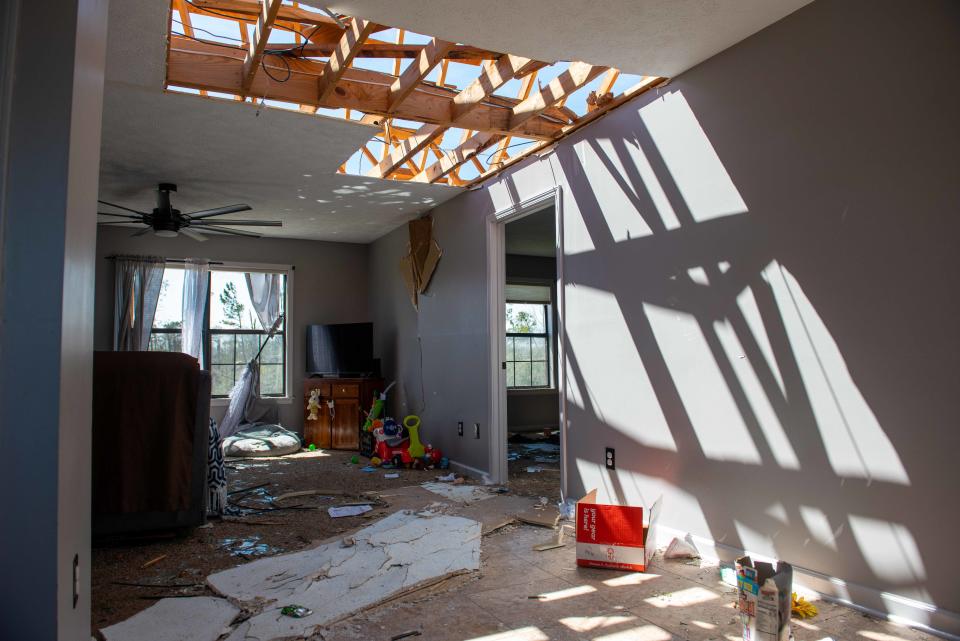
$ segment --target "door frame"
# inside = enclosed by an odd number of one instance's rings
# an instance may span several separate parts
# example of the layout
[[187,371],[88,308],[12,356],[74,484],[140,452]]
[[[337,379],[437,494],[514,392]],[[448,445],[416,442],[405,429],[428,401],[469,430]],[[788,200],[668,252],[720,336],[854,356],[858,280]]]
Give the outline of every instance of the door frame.
[[554,330],[557,334],[556,384],[558,389],[561,451],[560,463],[561,493],[566,499],[567,491],[566,436],[567,429],[566,406],[566,371],[564,353],[565,322],[563,213],[562,188],[557,185],[536,195],[498,210],[488,216],[486,220],[489,359],[489,395],[490,437],[488,469],[493,483],[506,483],[508,479],[507,450],[507,397],[505,371],[502,367],[505,357],[505,342],[502,338],[506,331],[503,311],[505,304],[505,224],[553,206],[555,210],[556,260],[556,301],[557,323]]

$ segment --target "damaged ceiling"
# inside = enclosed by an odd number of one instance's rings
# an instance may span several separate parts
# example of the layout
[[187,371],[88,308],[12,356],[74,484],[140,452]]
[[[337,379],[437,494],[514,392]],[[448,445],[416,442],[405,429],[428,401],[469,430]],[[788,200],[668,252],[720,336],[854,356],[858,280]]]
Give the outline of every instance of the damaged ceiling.
[[[809,3],[809,0],[606,0],[601,3],[586,3],[579,0],[548,0],[516,2],[511,0],[419,0],[414,3],[391,0],[338,0],[328,5],[335,11],[448,39],[546,61],[567,60],[572,56],[595,64],[615,67],[625,72],[673,77]],[[323,6],[308,0],[304,5]]]
[[378,130],[374,127],[358,122],[279,109],[260,108],[255,104],[164,91],[164,65],[170,4],[153,0],[132,0],[111,3],[102,137],[100,198],[146,212],[154,206],[156,183],[173,182],[180,186],[173,205],[185,212],[241,202],[249,203],[254,210],[232,216],[238,219],[281,219],[284,227],[263,229],[264,236],[367,243],[462,191],[444,184],[409,184],[337,173],[338,167]]

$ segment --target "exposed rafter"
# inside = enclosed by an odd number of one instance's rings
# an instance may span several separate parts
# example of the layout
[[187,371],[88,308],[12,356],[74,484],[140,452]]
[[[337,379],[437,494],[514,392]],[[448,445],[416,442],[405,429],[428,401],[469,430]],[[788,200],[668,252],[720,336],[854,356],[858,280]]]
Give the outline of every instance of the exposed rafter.
[[348,25],[348,29],[343,34],[336,49],[331,54],[318,81],[318,93],[317,102],[322,103],[326,101],[349,66],[356,55],[359,48],[376,27],[375,23],[354,17]]
[[[469,185],[489,177],[523,157],[553,143],[664,80],[650,76],[617,96],[613,93],[615,84],[622,84],[621,71],[583,62],[551,63],[422,36],[399,29],[377,40],[374,34],[391,28],[362,19],[330,13],[319,4],[262,0],[169,0],[172,14],[167,63],[167,87],[196,89],[205,96],[223,93],[242,99],[278,101],[307,115],[321,111],[381,128],[375,140],[382,148],[361,147],[359,160],[342,163],[339,172],[363,173],[376,178]],[[385,72],[353,65],[358,58],[386,59]],[[545,87],[537,83],[539,71],[563,63],[563,71],[550,73]],[[521,80],[517,97],[507,97],[497,92],[512,81]],[[192,27],[191,14],[207,16],[202,30]],[[271,40],[271,32],[279,29],[289,33]],[[509,153],[515,138],[523,149]],[[453,150],[447,148],[451,138],[460,138]],[[452,129],[459,135],[444,135]]]
[[387,111],[393,113],[396,109],[417,87],[424,79],[444,58],[453,47],[454,43],[434,38],[418,55],[397,79],[392,83],[388,98]]
[[372,177],[383,178],[388,176],[423,150],[435,139],[447,130],[445,126],[427,124],[423,126],[412,135],[401,141],[399,145],[390,150],[384,159],[376,164],[367,174]]
[[510,121],[510,130],[516,130],[531,119],[540,115],[552,106],[563,100],[607,70],[607,67],[596,66],[581,62],[572,62],[566,70],[551,81],[548,86],[535,93],[513,108]]
[[257,74],[275,21],[282,4],[282,0],[262,0],[261,11],[258,17],[253,37],[249,43],[248,52],[243,64],[242,79],[241,84],[244,95],[248,92]]

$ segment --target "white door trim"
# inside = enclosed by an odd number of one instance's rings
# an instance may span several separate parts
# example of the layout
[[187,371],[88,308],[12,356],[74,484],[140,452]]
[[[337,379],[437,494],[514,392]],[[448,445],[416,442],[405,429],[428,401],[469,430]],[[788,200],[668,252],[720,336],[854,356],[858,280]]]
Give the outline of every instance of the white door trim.
[[[566,387],[563,344],[564,328],[562,190],[560,186],[555,186],[537,195],[494,212],[487,217],[487,271],[489,355],[489,401],[491,422],[490,433],[489,462],[490,478],[496,483],[506,483],[508,475],[507,460],[507,406],[505,372],[502,367],[505,357],[505,344],[502,338],[506,331],[503,311],[505,304],[505,242],[504,227],[506,223],[536,212],[553,205],[556,219],[557,309],[557,383],[560,402],[561,452],[566,452]],[[562,495],[566,497],[567,474],[565,455],[560,460]]]

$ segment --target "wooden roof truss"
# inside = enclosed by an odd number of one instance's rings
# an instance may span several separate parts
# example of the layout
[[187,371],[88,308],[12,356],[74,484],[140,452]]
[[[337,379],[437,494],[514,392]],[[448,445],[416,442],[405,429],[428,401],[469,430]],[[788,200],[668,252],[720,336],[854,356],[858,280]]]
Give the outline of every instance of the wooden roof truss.
[[[405,42],[411,33],[400,29],[392,42],[376,37],[391,28],[356,17],[329,15],[304,3],[285,4],[280,0],[172,0],[166,83],[169,89],[199,90],[200,95],[227,94],[237,100],[276,100],[308,113],[338,109],[344,117],[378,126],[380,149],[361,148],[360,155],[368,162],[367,176],[408,181],[470,185],[485,179],[528,154],[549,145],[637,95],[666,80],[648,75],[615,96],[612,88],[622,73],[614,69],[574,60],[541,87],[537,75],[554,64],[434,38],[422,43]],[[230,38],[197,28],[195,16],[236,22],[236,36]],[[446,83],[450,62],[475,66],[477,75],[462,88]],[[567,98],[600,77],[600,82],[585,100],[584,114],[567,107]],[[392,73],[361,68],[354,61],[367,58],[393,60]],[[516,99],[494,93],[513,80],[521,81]],[[271,33],[285,32],[284,43],[270,42]],[[456,128],[462,131],[458,142],[443,135]],[[461,178],[460,171],[469,162],[470,179]],[[426,79],[438,67],[437,81]],[[510,154],[516,143],[523,148]]]

